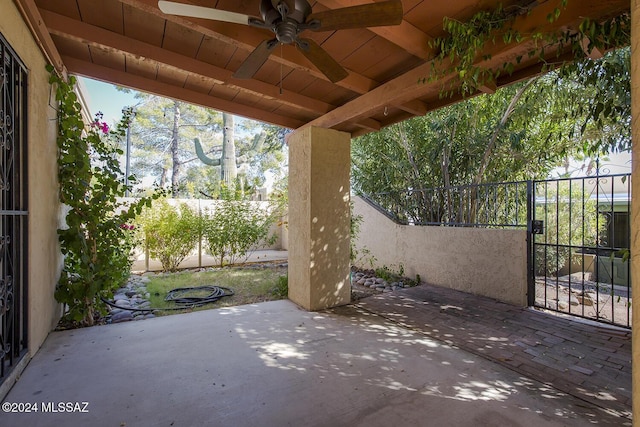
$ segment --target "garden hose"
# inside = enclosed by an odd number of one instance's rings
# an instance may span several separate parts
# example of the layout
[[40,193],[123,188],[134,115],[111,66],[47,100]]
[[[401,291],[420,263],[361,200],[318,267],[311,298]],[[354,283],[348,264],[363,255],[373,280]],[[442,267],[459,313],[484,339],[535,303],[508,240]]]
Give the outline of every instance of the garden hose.
[[[158,308],[149,307],[145,308],[121,307],[114,302],[101,298],[104,303],[111,307],[123,310],[137,312],[169,311],[176,310],[181,310],[198,307],[206,304],[215,302],[224,297],[234,295],[234,292],[229,288],[217,286],[206,285],[197,287],[179,288],[173,289],[167,292],[167,296],[165,297],[165,301],[172,301],[180,307]],[[191,292],[196,292],[199,291],[210,291],[208,295],[202,297],[186,296]]]
[[[210,303],[215,302],[222,298],[222,297],[235,295],[231,289],[225,287],[204,285],[204,286],[181,288],[179,288],[168,291],[165,301],[173,301],[175,304],[184,306],[195,307]],[[201,297],[185,296],[194,291],[210,291],[208,295]]]

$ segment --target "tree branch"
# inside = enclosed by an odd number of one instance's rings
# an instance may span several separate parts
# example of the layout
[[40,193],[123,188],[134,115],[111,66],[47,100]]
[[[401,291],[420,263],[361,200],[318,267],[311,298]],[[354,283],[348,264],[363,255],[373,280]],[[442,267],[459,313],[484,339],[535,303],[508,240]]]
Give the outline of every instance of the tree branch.
[[481,164],[479,169],[473,180],[473,184],[479,184],[482,180],[482,179],[491,159],[491,156],[496,144],[498,136],[507,123],[509,118],[513,113],[517,104],[526,91],[539,77],[534,77],[526,82],[526,84],[519,88],[503,114],[500,121],[494,130],[488,145],[485,149]]

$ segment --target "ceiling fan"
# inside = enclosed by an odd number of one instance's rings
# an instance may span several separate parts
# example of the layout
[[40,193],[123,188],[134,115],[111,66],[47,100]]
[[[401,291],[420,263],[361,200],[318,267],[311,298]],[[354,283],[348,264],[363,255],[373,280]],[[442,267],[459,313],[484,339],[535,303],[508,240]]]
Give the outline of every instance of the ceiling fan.
[[346,78],[349,73],[312,39],[298,37],[300,33],[306,30],[315,31],[326,31],[396,25],[401,23],[403,16],[402,4],[400,0],[391,0],[312,13],[312,9],[307,0],[260,0],[260,14],[262,19],[234,12],[187,4],[160,0],[158,4],[159,9],[166,14],[200,18],[247,25],[253,27],[271,30],[275,34],[275,38],[263,41],[247,58],[234,73],[234,77],[244,79],[251,78],[263,65],[278,44],[294,44],[299,47],[304,55],[333,83]]

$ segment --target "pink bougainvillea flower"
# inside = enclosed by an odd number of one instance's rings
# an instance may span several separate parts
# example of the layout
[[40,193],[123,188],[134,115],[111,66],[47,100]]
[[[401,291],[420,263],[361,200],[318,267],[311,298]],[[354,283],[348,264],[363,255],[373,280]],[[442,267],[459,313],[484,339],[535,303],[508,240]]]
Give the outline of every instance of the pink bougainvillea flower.
[[109,130],[109,126],[106,122],[102,122],[97,118],[89,125],[93,128],[97,128],[105,134],[108,134]]

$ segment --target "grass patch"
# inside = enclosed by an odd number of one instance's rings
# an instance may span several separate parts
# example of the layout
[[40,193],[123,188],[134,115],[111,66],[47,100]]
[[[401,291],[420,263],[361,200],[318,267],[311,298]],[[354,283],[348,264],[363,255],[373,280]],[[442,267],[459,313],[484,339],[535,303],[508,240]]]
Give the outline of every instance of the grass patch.
[[197,272],[187,271],[149,277],[150,281],[146,285],[150,298],[151,307],[158,308],[175,308],[176,304],[164,300],[169,291],[178,288],[195,287],[207,285],[225,287],[230,289],[234,292],[234,296],[226,296],[216,302],[192,309],[169,311],[157,311],[157,315],[175,314],[185,311],[202,310],[256,303],[287,298],[276,290],[287,273],[286,267],[258,268],[229,267],[210,271]]

